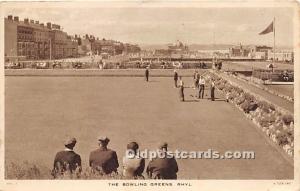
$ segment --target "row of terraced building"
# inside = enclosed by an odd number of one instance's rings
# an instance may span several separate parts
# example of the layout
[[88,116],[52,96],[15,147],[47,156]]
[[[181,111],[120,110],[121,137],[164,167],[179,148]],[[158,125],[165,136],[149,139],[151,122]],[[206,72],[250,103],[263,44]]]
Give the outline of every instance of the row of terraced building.
[[62,58],[75,57],[77,56],[78,48],[76,40],[66,33],[67,32],[62,31],[60,25],[52,24],[49,22],[45,24],[38,21],[30,20],[26,18],[22,21],[16,16],[9,15],[5,20],[5,58],[17,58],[26,60],[29,59],[58,59]]
[[111,55],[115,55],[125,53],[136,52],[140,51],[139,45],[133,45],[112,40],[99,39],[91,35],[86,35],[82,37],[76,35],[72,36],[63,31],[60,25],[54,24],[47,22],[46,24],[26,18],[21,21],[18,16],[8,15],[4,22],[5,34],[5,57],[6,61],[15,60],[35,60],[54,59],[71,58],[93,54],[98,54],[105,53]]

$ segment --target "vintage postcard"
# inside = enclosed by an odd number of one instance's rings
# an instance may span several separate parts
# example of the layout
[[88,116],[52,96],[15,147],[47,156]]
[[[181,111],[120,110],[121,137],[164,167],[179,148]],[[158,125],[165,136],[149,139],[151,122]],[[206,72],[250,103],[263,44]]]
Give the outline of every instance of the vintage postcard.
[[1,177],[0,190],[102,190],[300,190],[299,177],[299,29],[299,3],[295,1],[224,1],[191,1],[187,2],[169,1],[76,1],[4,2],[0,3],[1,23],[1,108],[1,163],[0,167]]

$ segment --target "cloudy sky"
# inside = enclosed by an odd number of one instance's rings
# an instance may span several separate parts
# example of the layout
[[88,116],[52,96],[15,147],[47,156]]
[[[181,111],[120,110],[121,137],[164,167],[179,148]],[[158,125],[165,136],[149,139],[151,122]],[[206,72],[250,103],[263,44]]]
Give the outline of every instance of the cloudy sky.
[[65,31],[71,34],[84,34],[89,33],[101,38],[120,40],[126,42],[144,44],[160,44],[171,43],[180,40],[188,44],[196,43],[199,44],[236,44],[240,43],[247,44],[260,44],[273,45],[273,34],[261,35],[257,34],[265,29],[272,21],[275,16],[276,20],[276,44],[283,46],[292,46],[293,42],[293,8],[181,8],[171,7],[167,8],[139,7],[128,7],[124,8],[116,7],[94,7],[90,8],[82,7],[63,8],[59,7],[45,8],[41,6],[37,8],[30,8],[26,6],[21,8],[5,8],[5,16],[10,14],[17,15],[22,19],[27,18],[37,20],[45,23],[49,21],[61,25]]

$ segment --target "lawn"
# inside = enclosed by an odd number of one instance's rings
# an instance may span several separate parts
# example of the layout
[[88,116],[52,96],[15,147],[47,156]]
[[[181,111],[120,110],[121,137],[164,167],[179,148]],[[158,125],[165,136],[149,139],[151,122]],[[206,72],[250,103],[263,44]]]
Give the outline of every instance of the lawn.
[[[84,167],[87,167],[89,152],[97,147],[96,136],[107,135],[111,140],[109,147],[117,151],[120,164],[126,148],[126,144],[131,141],[137,141],[142,149],[156,149],[158,143],[164,141],[168,142],[171,150],[179,149],[188,151],[213,149],[222,152],[229,150],[251,150],[256,152],[256,158],[252,160],[223,160],[201,159],[182,159],[178,160],[179,169],[178,178],[183,179],[286,179],[293,178],[293,168],[274,147],[269,144],[250,121],[246,119],[242,113],[232,105],[222,100],[222,95],[216,94],[221,100],[213,102],[207,99],[201,100],[194,99],[195,90],[187,87],[185,91],[187,102],[179,102],[178,89],[173,88],[173,81],[171,77],[160,77],[150,78],[150,82],[145,82],[143,77],[106,77],[100,76],[96,77],[80,76],[41,77],[37,76],[6,76],[5,81],[5,160],[6,164],[13,162],[19,163],[27,161],[52,168],[53,160],[56,152],[63,149],[63,143],[67,135],[75,136],[79,140],[74,150],[81,155]],[[191,78],[183,77],[185,83],[188,87],[192,83]]]

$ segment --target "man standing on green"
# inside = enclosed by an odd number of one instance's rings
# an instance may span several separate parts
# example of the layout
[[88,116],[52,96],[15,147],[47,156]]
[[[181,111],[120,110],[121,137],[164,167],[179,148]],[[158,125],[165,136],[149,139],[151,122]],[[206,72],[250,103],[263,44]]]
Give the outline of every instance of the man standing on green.
[[149,69],[148,68],[150,67],[147,67],[145,71],[145,78],[148,83],[149,77]]
[[211,91],[211,101],[215,101],[215,84],[212,78],[211,83],[210,89]]
[[175,88],[177,88],[178,74],[176,70],[174,70],[174,78]]
[[185,101],[184,94],[184,83],[181,76],[179,78],[179,94],[180,100],[184,102]]
[[199,98],[203,99],[204,95],[205,87],[205,80],[203,76],[200,76],[199,83],[199,93],[198,98],[201,99]]
[[194,87],[195,85],[194,89],[198,88],[199,78],[200,80],[200,75],[196,69],[193,76],[194,80]]

